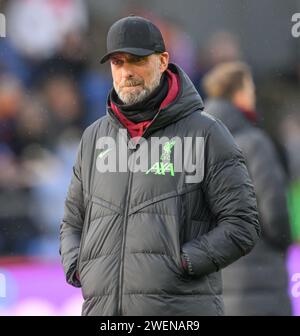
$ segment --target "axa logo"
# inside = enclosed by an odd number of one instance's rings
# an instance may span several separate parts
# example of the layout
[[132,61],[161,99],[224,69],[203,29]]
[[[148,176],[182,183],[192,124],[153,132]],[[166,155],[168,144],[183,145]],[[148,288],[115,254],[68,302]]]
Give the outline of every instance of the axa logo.
[[6,18],[4,14],[0,13],[0,36],[1,38],[5,38],[6,36]]
[[173,140],[172,141],[168,141],[164,144],[163,149],[163,151],[159,162],[154,163],[154,165],[145,173],[146,175],[150,173],[151,172],[155,174],[156,175],[164,175],[168,172],[172,176],[174,176],[174,166],[172,162],[171,161],[171,157],[172,149],[177,141]]

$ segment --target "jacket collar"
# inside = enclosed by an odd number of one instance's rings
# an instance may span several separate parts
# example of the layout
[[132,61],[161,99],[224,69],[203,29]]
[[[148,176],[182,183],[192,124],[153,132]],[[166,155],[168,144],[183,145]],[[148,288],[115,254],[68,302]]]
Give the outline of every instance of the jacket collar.
[[[201,98],[188,76],[185,73],[180,67],[172,63],[170,63],[167,70],[170,89],[159,110],[155,117],[150,124],[146,125],[147,130],[143,124],[143,131],[138,131],[143,134],[143,137],[147,137],[155,131],[179,120],[189,115],[194,112],[203,110],[204,106]],[[109,121],[113,123],[115,126],[124,128],[124,122],[127,123],[124,118],[120,117],[111,103],[108,94],[107,103],[107,114]]]

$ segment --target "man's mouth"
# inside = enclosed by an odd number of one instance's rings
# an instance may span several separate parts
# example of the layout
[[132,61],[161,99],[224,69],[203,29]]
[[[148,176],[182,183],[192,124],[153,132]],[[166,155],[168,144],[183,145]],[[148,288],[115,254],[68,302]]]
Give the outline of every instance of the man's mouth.
[[133,84],[124,86],[125,87],[134,87],[142,85],[141,83],[137,84]]
[[142,85],[140,84],[134,84],[136,85],[123,86],[123,90],[124,88],[127,89],[131,89],[136,88]]

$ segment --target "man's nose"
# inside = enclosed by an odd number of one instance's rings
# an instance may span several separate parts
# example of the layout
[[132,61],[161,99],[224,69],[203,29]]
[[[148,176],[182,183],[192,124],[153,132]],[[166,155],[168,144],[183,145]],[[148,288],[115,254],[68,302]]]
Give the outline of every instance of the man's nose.
[[129,64],[128,65],[125,61],[122,68],[122,78],[127,79],[132,78],[134,74],[133,73],[132,68]]

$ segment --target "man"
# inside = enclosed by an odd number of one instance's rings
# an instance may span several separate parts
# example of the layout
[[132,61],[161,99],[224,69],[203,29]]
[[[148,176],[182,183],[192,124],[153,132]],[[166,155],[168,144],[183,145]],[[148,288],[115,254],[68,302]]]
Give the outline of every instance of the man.
[[286,252],[290,242],[290,231],[286,196],[286,181],[283,169],[274,147],[266,133],[255,126],[257,117],[255,111],[255,88],[250,70],[247,65],[241,62],[229,62],[218,65],[207,74],[203,80],[204,88],[210,98],[206,106],[208,113],[222,121],[228,127],[245,156],[250,175],[253,181],[257,199],[260,219],[262,226],[262,238],[249,255],[232,264],[223,271],[225,313],[229,315],[291,315],[290,301],[288,295],[288,281],[285,263]]
[[[84,300],[82,315],[223,315],[222,291],[220,270],[242,256],[250,252],[257,240],[260,232],[258,221],[255,194],[241,153],[230,134],[222,124],[202,113],[203,103],[187,75],[177,65],[171,64],[159,29],[149,21],[140,17],[129,16],[114,23],[107,34],[107,52],[101,62],[110,61],[113,81],[113,87],[107,100],[107,115],[87,128],[82,138],[65,206],[65,212],[60,231],[62,261],[68,284],[82,288]],[[196,160],[195,175],[191,164],[181,171],[180,164],[184,158],[187,162],[192,158]],[[184,157],[180,145],[184,144],[184,139],[187,144],[192,139],[196,144],[184,146]],[[159,141],[161,145],[159,156],[154,149]]]

